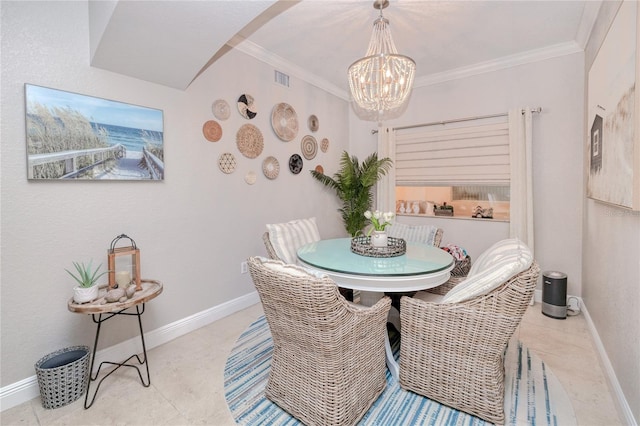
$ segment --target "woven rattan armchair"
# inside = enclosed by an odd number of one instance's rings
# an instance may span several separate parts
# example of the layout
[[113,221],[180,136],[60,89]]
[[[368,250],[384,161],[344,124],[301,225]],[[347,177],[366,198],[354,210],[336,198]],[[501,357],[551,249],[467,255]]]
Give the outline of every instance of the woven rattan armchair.
[[312,275],[301,267],[259,257],[251,257],[248,261],[249,270],[260,297],[273,340],[274,349],[266,392],[266,397],[307,425],[353,425],[360,419],[386,387],[385,345],[386,319],[390,304],[389,298],[383,298],[371,307],[362,307],[346,301],[340,294],[334,281],[328,277]]
[[401,300],[401,319],[400,384],[403,388],[493,423],[504,424],[504,355],[506,347],[530,302],[539,274],[539,267],[534,261],[529,268],[513,277],[488,294],[458,303],[437,303],[406,297]]
[[[268,257],[274,260],[282,260],[277,254],[269,238],[269,232],[265,232],[262,237]],[[341,287],[339,287],[340,294],[348,300],[353,302],[353,290]]]

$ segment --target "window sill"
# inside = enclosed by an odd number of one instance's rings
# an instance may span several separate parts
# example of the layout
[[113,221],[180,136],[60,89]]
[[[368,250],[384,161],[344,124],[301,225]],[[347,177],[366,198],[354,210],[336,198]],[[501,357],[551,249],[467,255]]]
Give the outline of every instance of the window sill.
[[478,218],[462,216],[439,216],[423,214],[403,213],[397,213],[397,216],[416,217],[421,217],[439,219],[468,220],[486,222],[500,222],[507,223],[511,221],[506,218]]

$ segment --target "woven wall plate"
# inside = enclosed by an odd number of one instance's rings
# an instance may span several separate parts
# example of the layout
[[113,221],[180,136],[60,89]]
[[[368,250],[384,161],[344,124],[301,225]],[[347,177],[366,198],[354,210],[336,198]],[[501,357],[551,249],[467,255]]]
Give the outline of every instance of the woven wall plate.
[[220,170],[226,174],[234,173],[236,166],[236,161],[234,156],[230,153],[224,153],[219,156],[218,163]]
[[297,136],[298,130],[298,121],[296,111],[288,103],[280,103],[275,105],[272,111],[271,123],[274,131],[281,140],[288,142],[292,140]]
[[249,119],[253,119],[257,115],[257,111],[254,99],[251,95],[243,94],[238,98],[237,106],[240,113],[244,118]]
[[222,135],[222,129],[219,123],[214,120],[209,120],[204,123],[203,128],[203,134],[206,139],[211,142],[216,142],[220,140]]
[[280,169],[279,163],[277,159],[273,156],[269,156],[263,161],[262,166],[263,172],[266,177],[271,180],[276,179],[279,173]]
[[220,120],[225,120],[229,118],[230,114],[230,106],[226,101],[222,99],[217,99],[219,100],[214,101],[212,105],[212,111],[215,117]]
[[313,136],[309,135],[305,135],[301,141],[301,150],[303,155],[307,160],[311,160],[317,155],[318,145],[316,140]]
[[255,172],[251,171],[249,171],[245,176],[245,182],[250,185],[251,185],[255,184],[257,177]]
[[318,116],[312,115],[308,117],[308,125],[309,129],[313,132],[316,132],[319,128],[319,121],[317,117]]
[[255,158],[261,154],[263,150],[263,136],[260,130],[255,126],[251,124],[244,124],[238,131],[236,137],[237,146],[240,152],[245,156],[249,158]]
[[319,173],[324,174],[324,170],[322,165],[318,165],[315,167],[315,171]]
[[303,161],[299,154],[293,154],[289,159],[289,170],[294,174],[299,174],[301,171],[303,167]]
[[322,153],[323,152],[327,152],[327,151],[329,147],[329,141],[327,138],[323,138],[320,145]]

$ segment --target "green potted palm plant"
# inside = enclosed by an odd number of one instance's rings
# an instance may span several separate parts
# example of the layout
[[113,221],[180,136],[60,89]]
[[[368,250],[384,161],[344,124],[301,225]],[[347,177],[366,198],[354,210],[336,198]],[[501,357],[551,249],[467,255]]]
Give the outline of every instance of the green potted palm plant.
[[361,233],[368,220],[363,213],[370,210],[373,198],[372,189],[379,179],[387,173],[392,166],[392,161],[388,158],[378,159],[377,153],[371,154],[360,164],[356,156],[351,156],[345,151],[340,158],[340,170],[331,177],[312,169],[311,175],[326,186],[335,190],[337,195],[342,202],[342,208],[339,209],[347,232],[353,237]]
[[102,265],[100,265],[94,270],[92,270],[92,260],[90,260],[88,266],[83,263],[73,262],[75,268],[77,273],[75,274],[67,269],[65,269],[74,279],[78,285],[73,288],[73,300],[77,303],[85,303],[90,302],[98,298],[99,286],[96,285],[98,279],[102,276],[108,273],[108,271],[98,273]]

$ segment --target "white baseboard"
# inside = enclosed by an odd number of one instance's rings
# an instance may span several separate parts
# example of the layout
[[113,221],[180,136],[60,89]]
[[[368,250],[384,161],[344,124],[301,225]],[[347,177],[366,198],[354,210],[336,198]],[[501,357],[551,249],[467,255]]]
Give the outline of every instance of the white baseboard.
[[[145,331],[145,343],[147,350],[149,350],[241,310],[258,303],[260,299],[256,291],[224,303],[149,332]],[[35,375],[4,387],[0,388],[0,412],[28,401],[39,396],[40,392],[37,376]],[[124,359],[131,355],[142,351],[140,337],[135,337],[97,352],[94,364],[94,371],[103,360],[117,360]]]
[[614,403],[616,403],[619,413],[622,417],[623,423],[630,426],[639,426],[635,419],[618,380],[598,333],[585,305],[580,298],[581,311],[584,315],[589,330],[593,338],[605,375],[614,394]]
[[[616,403],[618,411],[622,418],[624,424],[631,426],[639,426],[635,419],[624,394],[621,388],[616,375],[595,326],[581,297],[573,296],[568,295],[567,300],[574,298],[578,300],[581,313],[585,316],[589,332],[593,339],[605,376],[608,381],[613,393],[614,403]],[[542,303],[542,290],[536,289],[534,295],[535,302]]]

